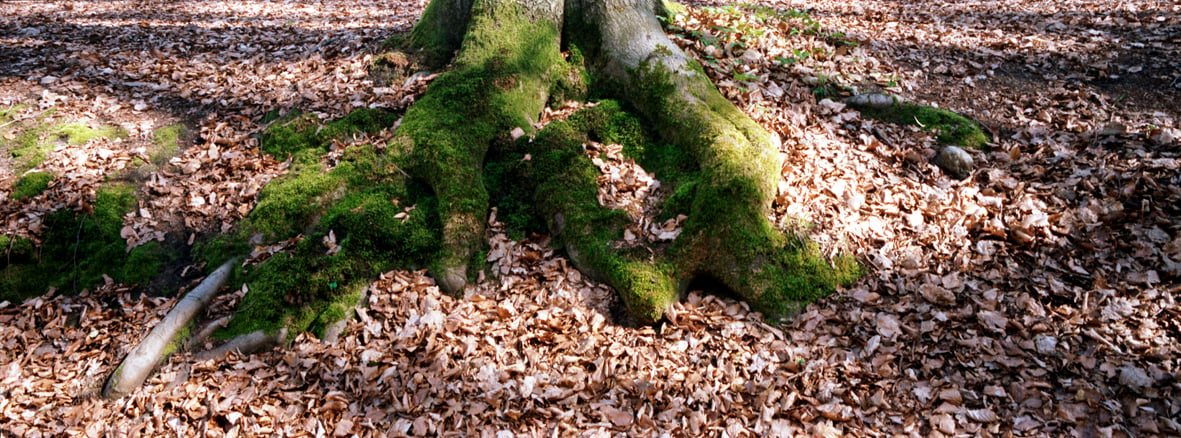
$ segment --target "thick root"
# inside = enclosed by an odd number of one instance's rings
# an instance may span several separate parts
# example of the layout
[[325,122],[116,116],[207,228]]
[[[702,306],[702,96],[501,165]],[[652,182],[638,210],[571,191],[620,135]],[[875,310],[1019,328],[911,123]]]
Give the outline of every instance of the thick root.
[[667,38],[655,17],[656,2],[645,0],[571,0],[580,14],[575,24],[595,31],[576,33],[568,29],[567,35],[589,50],[592,66],[654,125],[662,140],[677,145],[700,166],[700,175],[694,179],[685,229],[670,253],[681,286],[694,277],[707,276],[719,281],[756,309],[774,316],[790,315],[803,303],[827,294],[838,284],[848,282],[858,274],[855,262],[844,260],[834,269],[804,237],[788,236],[768,220],[781,166],[778,141],[721,95],[700,67]]
[[430,270],[442,289],[449,293],[459,293],[466,284],[468,262],[483,244],[484,220],[490,205],[480,170],[490,144],[499,138],[508,137],[515,127],[528,132],[544,107],[553,77],[565,70],[559,47],[558,25],[550,5],[540,3],[533,9],[508,1],[478,0],[472,7],[466,34],[450,71],[436,79],[422,99],[407,111],[392,147],[411,158],[413,175],[427,182],[440,200],[439,214],[442,220],[442,248]]
[[338,342],[339,338],[344,332],[350,319],[358,314],[367,305],[369,298],[369,288],[367,287],[362,290],[359,298],[356,304],[344,319],[341,319],[327,326],[321,339],[323,344],[334,345]]
[[617,104],[606,103],[573,115],[569,120],[553,123],[532,140],[520,140],[513,145],[517,156],[530,155],[530,160],[516,159],[519,177],[535,187],[534,197],[539,214],[545,219],[557,243],[563,247],[575,267],[590,277],[609,284],[617,290],[635,323],[648,324],[657,322],[669,306],[678,299],[679,289],[670,264],[646,248],[623,248],[617,242],[623,239],[624,228],[630,220],[625,212],[600,206],[597,200],[599,171],[586,156],[582,147],[592,136],[607,142],[629,141],[619,134],[630,130],[625,127],[611,125],[612,118],[620,113]]

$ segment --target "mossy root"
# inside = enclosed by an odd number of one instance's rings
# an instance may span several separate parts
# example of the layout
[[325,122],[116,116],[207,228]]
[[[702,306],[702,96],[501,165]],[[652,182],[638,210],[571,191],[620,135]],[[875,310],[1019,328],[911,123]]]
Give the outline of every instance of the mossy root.
[[649,2],[607,0],[585,3],[579,24],[594,30],[572,35],[587,52],[593,69],[654,125],[662,141],[676,145],[701,168],[694,179],[687,221],[670,254],[681,286],[699,275],[718,280],[755,309],[776,317],[789,315],[803,304],[832,291],[838,284],[850,282],[859,272],[842,262],[833,267],[805,237],[787,235],[768,220],[781,169],[778,141],[721,95],[698,64],[682,52],[664,34]]
[[[408,156],[412,165],[410,172],[427,183],[439,199],[439,214],[442,221],[442,248],[429,269],[442,289],[450,293],[459,293],[466,284],[468,263],[483,244],[484,220],[489,208],[489,196],[483,182],[481,168],[490,144],[498,138],[507,137],[515,127],[529,132],[545,105],[553,77],[567,70],[560,52],[558,27],[554,19],[515,3],[495,0],[478,0],[473,4],[461,47],[449,71],[436,79],[422,98],[409,108],[390,148]],[[430,24],[425,21],[415,29],[415,34],[422,34],[419,29]],[[432,2],[432,7],[450,2]]]
[[287,340],[288,333],[285,327],[274,333],[269,333],[265,330],[261,330],[237,336],[231,339],[219,346],[207,351],[197,354],[196,359],[201,361],[215,359],[223,357],[230,352],[235,352],[239,354],[246,355],[272,348],[281,344]]

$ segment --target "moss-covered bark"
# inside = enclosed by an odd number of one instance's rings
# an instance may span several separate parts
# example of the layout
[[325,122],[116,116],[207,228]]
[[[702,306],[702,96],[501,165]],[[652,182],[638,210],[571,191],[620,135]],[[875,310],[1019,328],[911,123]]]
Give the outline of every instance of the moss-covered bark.
[[671,253],[681,285],[693,277],[706,276],[718,280],[758,310],[774,315],[789,315],[803,303],[828,293],[838,284],[849,282],[859,274],[856,263],[846,258],[830,264],[805,237],[790,235],[772,225],[768,219],[781,167],[776,140],[718,92],[698,65],[685,55],[663,34],[653,11],[664,9],[654,2],[629,0],[573,0],[574,8],[582,11],[578,24],[591,30],[568,32],[593,60],[592,67],[657,128],[662,141],[673,144],[701,170],[681,187],[675,201],[688,207],[688,220]]
[[[255,209],[232,236],[203,244],[199,251],[212,262],[247,250],[245,241],[270,242],[304,236],[292,249],[240,274],[250,290],[224,336],[316,330],[346,316],[363,285],[385,269],[427,267],[444,291],[461,292],[469,277],[468,266],[482,266],[485,221],[490,205],[497,205],[505,222],[520,231],[549,232],[579,268],[616,288],[636,321],[656,322],[695,277],[716,279],[761,311],[780,316],[854,278],[858,269],[850,258],[831,262],[804,238],[780,231],[767,219],[781,164],[774,139],[718,93],[698,67],[663,36],[650,1],[434,0],[403,47],[450,66],[406,112],[393,139],[383,147],[355,147],[331,171],[321,159],[331,138],[392,125],[393,115],[361,111],[327,125],[308,115],[292,114],[273,123],[261,143],[263,150],[293,161],[290,173],[266,186]],[[622,245],[623,231],[632,218],[596,202],[598,171],[582,149],[588,141],[616,143],[673,191],[663,206],[666,215],[688,214],[684,231],[674,243],[648,246]],[[534,126],[545,104],[585,98],[588,92],[623,100],[603,102],[535,133]],[[518,128],[529,135],[513,140],[510,133]]]
[[482,180],[481,168],[490,143],[497,138],[507,137],[515,127],[530,132],[547,100],[551,81],[567,69],[559,50],[558,24],[521,4],[509,1],[479,0],[473,5],[466,35],[449,71],[436,79],[422,99],[407,111],[391,150],[407,157],[411,173],[427,183],[439,199],[439,211],[442,222],[442,247],[430,270],[442,288],[453,293],[464,288],[469,260],[483,244],[483,233],[489,197]]

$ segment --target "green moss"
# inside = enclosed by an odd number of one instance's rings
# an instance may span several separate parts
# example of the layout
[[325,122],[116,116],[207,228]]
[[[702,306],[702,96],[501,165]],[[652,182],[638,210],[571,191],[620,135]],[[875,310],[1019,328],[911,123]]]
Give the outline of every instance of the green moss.
[[717,92],[697,64],[693,62],[687,72],[671,72],[661,64],[644,65],[632,72],[632,84],[615,84],[628,92],[627,96],[658,131],[661,140],[642,152],[641,166],[670,177],[674,191],[664,206],[664,215],[684,214],[688,216],[682,232],[667,255],[676,268],[673,273],[683,286],[697,276],[716,279],[755,308],[773,317],[785,315],[802,304],[829,293],[838,285],[856,276],[856,270],[847,266],[848,258],[831,265],[807,239],[787,235],[766,219],[779,176],[778,156],[766,132]]
[[0,260],[6,263],[14,258],[18,260],[31,256],[35,249],[35,245],[32,240],[25,238],[6,235],[0,235],[0,252],[3,256]]
[[[438,247],[439,234],[438,218],[434,200],[425,194],[407,190],[405,185],[386,184],[350,194],[330,208],[310,235],[298,243],[292,252],[278,255],[257,266],[250,268],[243,276],[249,291],[231,323],[219,336],[228,337],[260,330],[273,333],[285,326],[293,336],[304,331],[321,329],[339,318],[333,312],[344,306],[350,309],[356,302],[358,290],[382,272],[396,268],[422,267]],[[405,209],[392,202],[399,199],[417,207],[404,217],[398,217]],[[331,255],[325,238],[330,232],[335,239],[337,252]]]
[[401,33],[396,33],[386,38],[380,47],[380,52],[384,52],[399,51],[406,47],[406,45],[409,39],[409,32],[399,32]]
[[333,141],[346,141],[363,134],[375,134],[392,125],[397,119],[396,115],[385,110],[362,108],[354,111],[342,118],[328,123],[321,123],[320,119],[314,115],[293,111],[271,123],[262,135],[260,142],[260,150],[273,155],[278,159],[285,159],[295,156],[300,156],[305,151],[313,151],[303,157],[314,157],[327,152]]
[[151,163],[157,167],[162,166],[171,158],[177,155],[180,149],[180,142],[182,137],[186,131],[185,125],[179,123],[162,127],[154,131],[153,136],[153,147],[148,150],[149,159]]
[[321,163],[315,161],[319,156],[308,150],[300,155],[305,158],[296,160],[287,174],[273,181],[262,189],[259,195],[259,200],[244,226],[252,233],[262,233],[266,241],[282,240],[303,233],[316,222],[318,216],[326,206],[344,194],[346,182],[342,176],[343,172],[328,173]]
[[[242,242],[257,234],[263,234],[265,243],[302,234],[306,236],[288,253],[276,255],[260,265],[248,268],[234,278],[246,283],[249,291],[230,325],[217,335],[224,338],[261,330],[273,333],[285,327],[292,336],[308,330],[321,330],[337,317],[332,309],[341,307],[353,292],[390,268],[422,268],[438,249],[440,230],[437,201],[420,183],[407,179],[396,156],[381,155],[373,146],[364,145],[348,149],[336,167],[326,172],[314,148],[297,152],[290,173],[263,188],[258,205],[238,227],[231,238],[215,238],[198,246],[195,253],[213,263],[250,250]],[[332,246],[324,242],[330,233],[335,242],[335,253],[329,254]],[[346,125],[355,126],[363,123],[353,119]],[[347,124],[334,122],[327,125],[339,127]]]
[[284,160],[304,150],[321,150],[324,146],[317,137],[317,132],[321,124],[319,118],[312,114],[305,114],[299,111],[295,110],[275,121],[267,127],[260,140],[260,149],[264,152],[271,154],[277,159]]
[[965,117],[952,111],[909,103],[897,103],[891,107],[884,109],[864,108],[860,110],[864,116],[894,124],[919,126],[928,131],[935,132],[940,143],[980,149],[985,149],[990,139],[981,129],[979,125]]
[[550,96],[547,105],[554,108],[560,107],[568,101],[585,101],[590,92],[591,77],[584,64],[585,60],[579,48],[573,45],[569,47],[567,62],[563,69],[562,65],[555,69],[554,79],[549,91]]
[[94,287],[103,283],[105,275],[117,282],[128,284],[143,284],[160,272],[162,266],[174,256],[166,253],[159,244],[150,243],[127,253],[125,241],[120,237],[124,214],[137,205],[133,187],[122,185],[106,185],[99,189],[89,213],[60,210],[49,215],[45,220],[40,248],[34,248],[24,239],[7,238],[10,248],[9,253],[18,255],[5,261],[0,270],[0,299],[15,300],[43,293],[51,287],[68,292]]
[[420,19],[407,37],[388,41],[386,45],[399,44],[392,47],[410,49],[431,69],[437,70],[446,65],[460,48],[468,28],[473,0],[460,0],[452,2],[429,2]]
[[33,172],[25,175],[12,186],[11,199],[21,200],[37,196],[45,191],[54,178],[53,174],[46,172]]
[[17,137],[11,141],[0,138],[0,146],[6,149],[15,162],[15,171],[22,172],[35,168],[47,159],[50,152],[58,145],[81,145],[94,138],[117,138],[126,137],[127,133],[121,128],[113,126],[102,126],[96,129],[87,124],[77,122],[54,124],[47,121],[52,111],[41,114],[34,119],[23,122],[12,132]]
[[364,283],[358,282],[347,288],[346,292],[336,295],[333,299],[328,301],[324,309],[317,316],[310,326],[309,330],[318,337],[323,338],[326,329],[334,323],[351,318],[354,310],[360,302],[363,294],[362,292],[366,286]]
[[650,323],[660,320],[668,308],[679,299],[678,286],[674,281],[673,266],[663,263],[654,264],[644,260],[624,260],[610,270],[611,283],[619,293],[630,314],[641,322]]
[[[194,260],[205,262],[207,266],[217,267],[234,257],[250,253],[251,248],[250,241],[250,235],[244,230],[239,228],[231,233],[219,234],[195,242],[190,252]],[[237,278],[235,273],[230,280]]]
[[455,284],[449,279],[468,264],[481,247],[485,215],[488,211],[489,197],[482,180],[481,170],[490,142],[505,137],[516,127],[529,132],[545,104],[546,91],[553,78],[569,70],[558,49],[558,30],[553,23],[532,21],[516,6],[493,7],[492,2],[476,1],[461,49],[452,64],[452,70],[436,78],[422,99],[408,109],[391,149],[406,153],[412,166],[411,173],[421,177],[438,194],[440,215],[445,218],[442,248],[430,271],[447,284]]
[[127,132],[121,128],[113,126],[103,126],[97,129],[83,123],[68,123],[57,126],[53,131],[53,135],[71,145],[82,145],[95,138],[126,138]]
[[6,108],[0,110],[0,123],[8,123],[13,121],[18,114],[24,111],[27,107],[27,105],[22,104],[20,105],[16,105]]
[[165,347],[160,357],[165,359],[183,348],[191,334],[194,327],[193,321],[191,321],[183,326],[179,332],[175,335]]
[[613,102],[601,102],[598,107],[581,111],[565,121],[551,123],[532,141],[522,139],[508,146],[505,153],[509,157],[530,155],[530,160],[505,160],[516,163],[507,177],[532,190],[539,219],[554,231],[555,243],[565,248],[569,256],[579,268],[592,277],[609,283],[617,289],[632,315],[643,323],[655,322],[678,296],[670,265],[645,259],[644,255],[616,248],[615,242],[622,239],[623,227],[629,220],[623,211],[604,208],[598,204],[596,197],[598,189],[596,181],[600,173],[582,151],[582,144],[594,138],[611,143],[625,142],[641,152],[648,140],[633,119],[621,117],[618,105]]
[[674,22],[678,16],[687,15],[689,11],[685,5],[676,2],[668,1],[661,1],[657,7],[657,14],[665,24]]
[[146,284],[163,270],[164,266],[176,259],[176,254],[165,250],[160,242],[152,241],[134,248],[128,253],[121,272],[117,277],[124,283],[141,285]]

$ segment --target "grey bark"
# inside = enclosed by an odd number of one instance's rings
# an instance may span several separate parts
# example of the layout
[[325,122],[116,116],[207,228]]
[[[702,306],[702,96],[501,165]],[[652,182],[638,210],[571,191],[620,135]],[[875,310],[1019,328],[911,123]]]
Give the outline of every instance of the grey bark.
[[243,355],[247,355],[273,347],[284,341],[287,337],[288,332],[286,328],[282,328],[278,332],[269,334],[262,330],[238,336],[215,348],[201,353],[196,356],[196,359],[201,361],[219,358],[232,351]]
[[109,379],[103,391],[104,397],[117,398],[132,392],[142,384],[158,364],[166,355],[169,345],[178,345],[177,335],[189,324],[199,311],[205,308],[228,278],[237,259],[232,259],[222,265],[179,301],[160,323],[131,351]]

